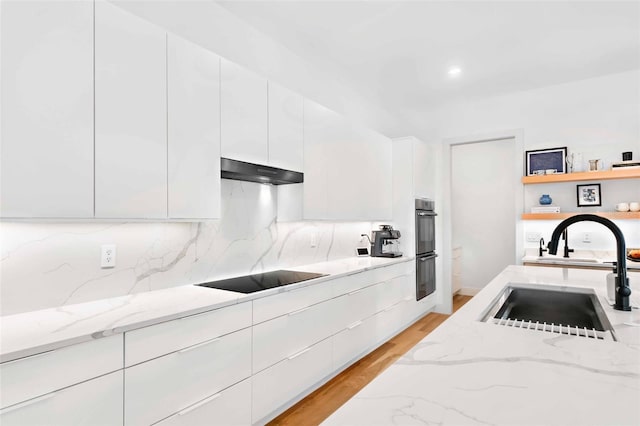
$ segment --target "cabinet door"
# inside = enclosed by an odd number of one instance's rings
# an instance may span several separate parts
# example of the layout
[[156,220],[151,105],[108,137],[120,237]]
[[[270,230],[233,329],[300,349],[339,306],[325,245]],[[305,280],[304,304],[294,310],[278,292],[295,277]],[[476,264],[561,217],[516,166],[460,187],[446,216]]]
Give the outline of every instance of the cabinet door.
[[215,424],[229,426],[245,426],[251,424],[251,379],[249,378],[237,384],[218,393],[208,397],[197,403],[156,424],[158,426],[186,426]]
[[268,90],[268,135],[269,165],[280,168],[302,172],[304,168],[303,155],[303,97],[298,94],[269,81]]
[[333,173],[333,163],[329,157],[328,141],[335,140],[342,124],[341,117],[336,113],[323,106],[309,100],[304,99],[304,170],[303,215],[305,219],[328,219],[328,197],[327,176],[330,169]]
[[264,423],[283,411],[305,395],[311,392],[332,370],[332,339],[326,339],[293,355],[279,363],[253,376],[252,401],[252,410],[253,424]]
[[168,40],[168,211],[169,218],[188,218],[209,219],[220,218],[220,57],[194,44],[170,34]]
[[267,123],[267,80],[229,61],[221,59],[221,156],[241,161],[263,164],[268,164]]
[[1,12],[0,38],[1,42],[1,102],[0,213],[1,217],[56,217],[85,218],[93,216],[93,9],[92,2],[64,1],[4,1],[0,4]]
[[4,426],[34,426],[51,425],[61,426],[72,425],[103,426],[123,425],[123,372],[120,370],[61,390],[44,395],[4,409],[0,411],[0,423]]
[[166,34],[159,28],[103,0],[96,0],[95,6],[95,217],[114,218],[165,218],[167,214],[167,161]]
[[219,338],[213,339],[149,361],[125,369],[125,425],[146,425],[154,423],[189,407],[228,387],[251,376],[251,329],[245,329]]

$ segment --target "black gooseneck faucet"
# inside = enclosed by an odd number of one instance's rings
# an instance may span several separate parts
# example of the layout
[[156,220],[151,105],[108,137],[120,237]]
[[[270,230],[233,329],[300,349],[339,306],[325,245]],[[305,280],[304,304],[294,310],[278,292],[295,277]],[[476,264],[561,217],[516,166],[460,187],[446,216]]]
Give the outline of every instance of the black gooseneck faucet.
[[570,225],[577,222],[586,221],[590,221],[602,224],[610,230],[614,235],[616,239],[617,255],[617,262],[614,271],[616,273],[615,284],[615,300],[614,309],[624,311],[631,311],[630,298],[631,291],[627,276],[625,239],[620,229],[611,220],[592,214],[578,214],[562,221],[554,230],[552,234],[551,240],[548,245],[548,252],[554,256],[557,252],[559,240],[564,230]]

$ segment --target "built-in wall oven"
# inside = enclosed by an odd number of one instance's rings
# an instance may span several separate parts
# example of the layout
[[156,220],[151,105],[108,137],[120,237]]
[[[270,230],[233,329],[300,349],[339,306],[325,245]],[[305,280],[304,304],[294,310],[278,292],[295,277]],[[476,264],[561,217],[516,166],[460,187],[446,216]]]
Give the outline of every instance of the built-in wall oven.
[[437,215],[434,210],[435,205],[433,200],[420,198],[415,200],[415,225],[416,247],[416,300],[420,300],[435,291],[436,287],[436,271],[435,264],[437,255],[435,252],[435,218]]

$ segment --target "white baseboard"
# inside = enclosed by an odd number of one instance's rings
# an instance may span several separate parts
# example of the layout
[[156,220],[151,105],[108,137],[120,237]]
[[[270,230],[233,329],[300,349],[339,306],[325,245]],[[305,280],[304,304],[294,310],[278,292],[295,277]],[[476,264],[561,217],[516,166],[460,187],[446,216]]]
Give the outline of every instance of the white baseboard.
[[478,293],[479,293],[481,289],[479,288],[472,288],[468,287],[466,288],[462,288],[453,294],[458,294],[466,296],[474,296]]

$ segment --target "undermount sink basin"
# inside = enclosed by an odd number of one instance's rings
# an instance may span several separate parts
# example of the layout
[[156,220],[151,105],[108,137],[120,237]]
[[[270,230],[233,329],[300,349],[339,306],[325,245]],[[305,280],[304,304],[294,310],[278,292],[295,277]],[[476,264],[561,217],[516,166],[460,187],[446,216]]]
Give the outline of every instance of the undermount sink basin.
[[571,262],[590,263],[599,263],[601,262],[597,259],[593,258],[570,258],[572,257],[567,258],[560,256],[539,256],[536,260],[557,261]]
[[499,296],[489,307],[481,319],[483,321],[505,326],[606,340],[615,340],[612,327],[607,318],[601,305],[592,289],[574,288],[541,285],[519,284],[509,284]]

